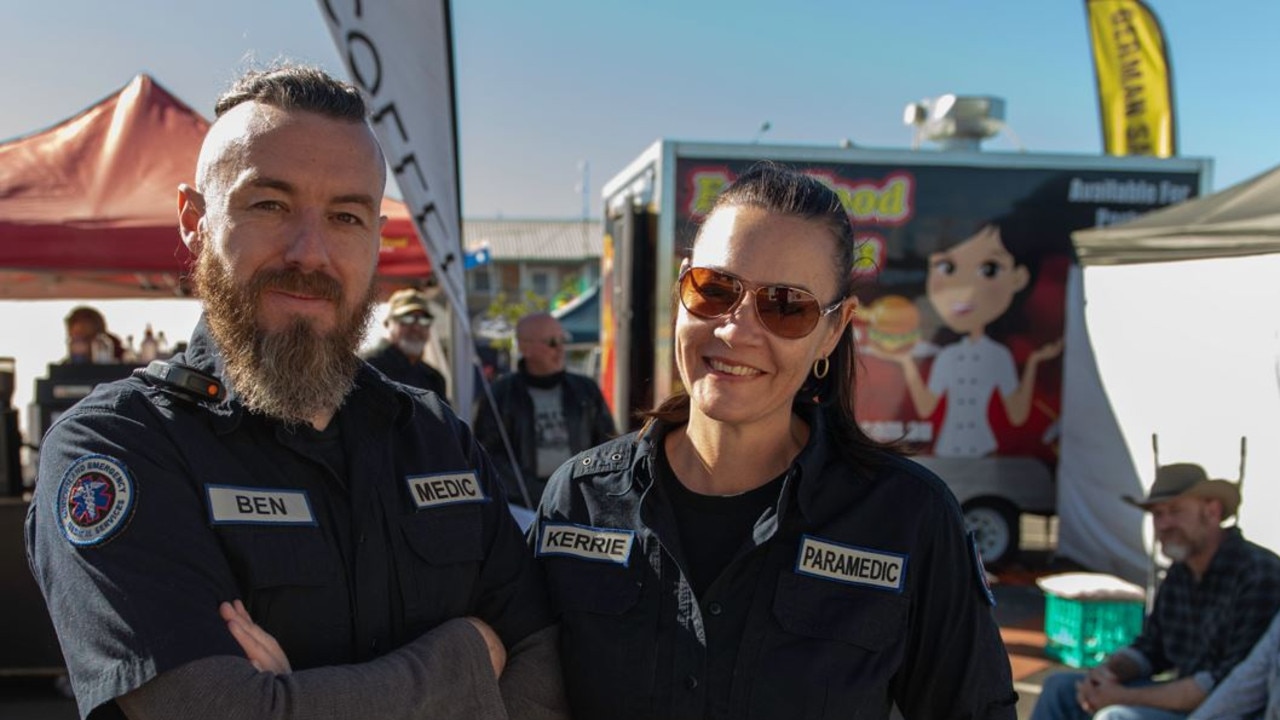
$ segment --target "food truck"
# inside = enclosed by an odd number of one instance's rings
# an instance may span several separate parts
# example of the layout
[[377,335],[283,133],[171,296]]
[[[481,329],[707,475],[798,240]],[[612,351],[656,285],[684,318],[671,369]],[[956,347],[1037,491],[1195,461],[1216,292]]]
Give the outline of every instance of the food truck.
[[[1073,261],[1070,233],[1080,228],[1113,224],[1205,192],[1211,164],[1207,159],[1131,157],[982,151],[976,142],[953,143],[948,149],[872,149],[863,147],[697,142],[659,139],[604,187],[600,381],[620,428],[636,428],[636,411],[649,408],[679,385],[673,359],[673,288],[681,261],[718,192],[757,161],[773,161],[818,177],[838,194],[853,222],[859,252],[852,271],[860,307],[854,324],[860,357],[855,383],[859,424],[874,438],[901,443],[945,481],[957,497],[988,565],[1011,559],[1019,548],[1021,514],[1054,515],[1059,435],[1064,421],[1061,411],[1067,284]],[[1001,273],[991,253],[1010,259]]]

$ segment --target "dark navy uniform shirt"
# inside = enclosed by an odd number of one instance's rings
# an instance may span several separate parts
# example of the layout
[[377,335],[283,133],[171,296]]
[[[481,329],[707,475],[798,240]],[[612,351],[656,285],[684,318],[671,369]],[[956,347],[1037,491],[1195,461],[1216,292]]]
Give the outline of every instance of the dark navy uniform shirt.
[[[508,647],[551,622],[541,571],[531,557],[486,459],[466,428],[435,395],[393,384],[363,364],[354,389],[335,418],[346,465],[345,479],[324,463],[336,454],[315,452],[316,444],[275,421],[247,412],[232,390],[223,402],[197,401],[137,377],[100,387],[55,422],[42,444],[38,482],[26,525],[28,552],[55,624],[82,714],[130,691],[159,673],[210,655],[244,655],[218,615],[218,603],[241,597],[253,618],[279,641],[296,669],[361,662],[398,648],[446,620],[474,614],[492,625]],[[222,362],[202,321],[180,363],[221,377]]]
[[653,476],[656,447],[667,429],[660,425],[644,436],[628,435],[575,457],[551,478],[531,540],[546,571],[562,629],[562,659],[573,716],[578,720],[642,718],[888,718],[895,702],[907,718],[1016,718],[1009,661],[991,612],[991,599],[973,543],[965,534],[958,505],[942,482],[917,464],[885,454],[877,469],[851,467],[836,451],[817,412],[800,409],[811,428],[810,440],[784,478],[778,502],[760,517],[738,554],[700,597],[695,595],[685,571],[670,498]]

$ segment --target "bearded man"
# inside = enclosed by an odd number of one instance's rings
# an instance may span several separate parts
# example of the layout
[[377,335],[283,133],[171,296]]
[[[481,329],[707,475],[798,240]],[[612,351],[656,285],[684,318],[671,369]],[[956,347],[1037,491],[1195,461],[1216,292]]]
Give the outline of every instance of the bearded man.
[[1267,629],[1280,604],[1280,559],[1269,550],[1244,539],[1238,527],[1222,527],[1222,523],[1236,514],[1241,500],[1238,484],[1208,477],[1202,466],[1180,463],[1160,467],[1147,498],[1123,498],[1151,514],[1156,538],[1164,555],[1172,561],[1139,637],[1086,673],[1058,673],[1047,678],[1032,716],[1033,720],[1062,720],[1068,718],[1105,718],[1109,720],[1172,720],[1189,715],[1250,651]]
[[424,361],[423,354],[430,337],[430,329],[434,320],[426,294],[416,289],[408,288],[394,292],[388,300],[388,311],[384,324],[388,332],[388,336],[364,356],[367,362],[393,380],[411,386],[433,391],[443,398],[446,396],[446,380],[438,370]]
[[54,621],[82,718],[453,718],[560,717],[563,701],[553,627],[542,580],[482,451],[439,396],[391,383],[356,356],[373,307],[385,166],[358,90],[315,69],[294,66],[248,73],[221,100],[199,156],[195,186],[179,186],[180,234],[197,259],[193,279],[205,311],[185,353],[127,380],[99,387],[52,426],[42,446],[39,480],[26,524],[27,552]]

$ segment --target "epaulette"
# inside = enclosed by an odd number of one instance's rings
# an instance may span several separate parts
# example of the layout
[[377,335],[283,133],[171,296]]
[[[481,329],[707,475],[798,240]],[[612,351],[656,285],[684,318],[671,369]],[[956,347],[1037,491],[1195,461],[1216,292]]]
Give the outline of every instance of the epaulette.
[[579,454],[571,460],[573,464],[572,477],[576,478],[604,473],[625,470],[630,464],[634,443],[630,442],[625,442],[620,439],[615,439],[611,441]]

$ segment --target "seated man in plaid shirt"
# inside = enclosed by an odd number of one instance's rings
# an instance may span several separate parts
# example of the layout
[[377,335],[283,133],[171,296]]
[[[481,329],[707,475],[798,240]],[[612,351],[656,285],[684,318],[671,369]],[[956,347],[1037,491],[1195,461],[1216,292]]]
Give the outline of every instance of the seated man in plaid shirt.
[[[1118,720],[1169,720],[1187,717],[1247,654],[1267,629],[1280,604],[1280,556],[1244,539],[1238,527],[1222,528],[1221,523],[1235,515],[1241,501],[1238,485],[1222,480],[1210,480],[1199,465],[1175,464],[1160,467],[1147,498],[1125,500],[1152,513],[1154,530],[1163,554],[1173,561],[1157,594],[1143,631],[1130,646],[1122,648],[1086,673],[1062,673],[1048,677],[1032,716],[1033,720],[1099,719]],[[1171,671],[1174,679],[1157,681],[1153,678]]]

